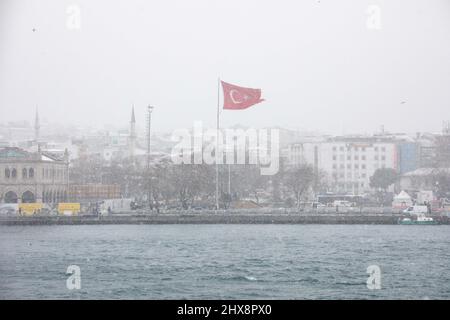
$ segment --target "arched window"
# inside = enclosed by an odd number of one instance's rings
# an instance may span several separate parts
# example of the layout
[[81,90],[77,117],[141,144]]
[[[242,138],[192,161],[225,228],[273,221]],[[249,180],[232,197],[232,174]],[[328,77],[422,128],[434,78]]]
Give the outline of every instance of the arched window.
[[14,167],[11,172],[11,176],[12,178],[16,178],[17,176],[17,171]]
[[34,169],[32,168],[30,168],[28,172],[29,179],[30,178],[34,178]]
[[35,196],[32,192],[28,191],[27,191],[22,194],[22,203],[34,203],[36,200]]
[[5,178],[10,178],[10,170],[11,169],[7,168],[5,170]]
[[27,170],[28,169],[24,168],[22,170],[22,178],[25,179],[27,178]]
[[12,191],[10,191],[5,194],[4,201],[6,203],[17,203],[18,201],[18,197],[16,193]]

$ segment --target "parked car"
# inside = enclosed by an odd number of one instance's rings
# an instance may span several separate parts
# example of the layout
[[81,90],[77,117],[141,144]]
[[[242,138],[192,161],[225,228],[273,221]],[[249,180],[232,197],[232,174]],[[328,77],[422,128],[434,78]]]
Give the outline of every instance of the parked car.
[[327,207],[326,205],[320,202],[313,202],[311,205],[312,208],[323,208]]
[[16,215],[16,211],[17,212],[14,208],[8,207],[2,207],[4,208],[0,208],[0,216],[7,216]]

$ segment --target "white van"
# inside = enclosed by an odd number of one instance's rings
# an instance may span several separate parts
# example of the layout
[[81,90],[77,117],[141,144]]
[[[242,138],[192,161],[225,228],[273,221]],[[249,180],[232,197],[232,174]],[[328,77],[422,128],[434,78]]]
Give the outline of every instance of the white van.
[[343,200],[335,200],[333,203],[333,207],[352,207],[352,202]]
[[427,214],[428,212],[428,207],[423,205],[414,205],[416,206],[411,206],[402,211],[405,213],[413,215]]

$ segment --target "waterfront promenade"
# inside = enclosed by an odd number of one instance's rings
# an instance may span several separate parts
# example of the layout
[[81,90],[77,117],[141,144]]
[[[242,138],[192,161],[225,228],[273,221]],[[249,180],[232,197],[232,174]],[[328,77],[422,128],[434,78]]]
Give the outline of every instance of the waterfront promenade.
[[[397,224],[399,219],[405,217],[404,215],[392,213],[357,213],[353,212],[325,213],[306,212],[296,213],[265,213],[251,212],[241,213],[221,211],[217,212],[191,212],[173,212],[157,214],[153,213],[131,214],[115,214],[104,216],[83,215],[77,216],[12,216],[0,217],[0,225],[90,225],[113,224]],[[446,215],[433,215],[433,218],[443,224],[450,224],[450,218]]]

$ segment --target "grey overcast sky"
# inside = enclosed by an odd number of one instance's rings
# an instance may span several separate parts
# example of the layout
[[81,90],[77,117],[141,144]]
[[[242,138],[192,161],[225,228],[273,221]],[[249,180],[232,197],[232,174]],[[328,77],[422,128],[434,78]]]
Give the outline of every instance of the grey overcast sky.
[[[337,0],[192,0],[114,1],[0,0],[0,121],[33,120],[35,106],[38,105],[41,118],[50,122],[90,124],[101,127],[105,124],[128,125],[131,103],[135,103],[137,120],[140,126],[144,126],[146,105],[154,104],[154,130],[164,131],[192,126],[196,119],[214,127],[217,99],[217,78],[242,86],[261,88],[265,102],[246,110],[222,112],[222,125],[280,126],[333,133],[371,133],[378,130],[382,123],[389,131],[439,131],[443,120],[450,120],[450,0],[389,0],[383,1]],[[380,29],[367,28],[369,4],[380,7]],[[70,28],[74,15],[72,4],[80,9],[79,29]]]

